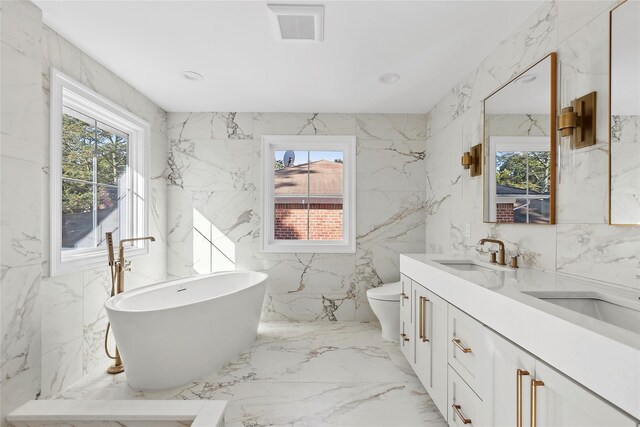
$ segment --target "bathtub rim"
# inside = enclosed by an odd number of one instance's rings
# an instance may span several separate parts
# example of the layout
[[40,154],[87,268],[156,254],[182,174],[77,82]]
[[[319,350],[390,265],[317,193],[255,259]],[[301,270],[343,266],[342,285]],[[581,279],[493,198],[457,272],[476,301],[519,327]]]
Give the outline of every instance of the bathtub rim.
[[[243,291],[264,283],[270,277],[266,273],[257,271],[247,270],[230,270],[204,274],[200,274],[142,286],[134,289],[125,291],[117,295],[108,298],[104,304],[105,310],[120,313],[150,313],[159,312],[193,306],[211,300],[239,293]],[[161,288],[176,285],[194,280],[223,275],[237,274],[240,273],[249,273],[257,275],[261,278],[248,286],[218,295],[212,298],[204,299],[184,304],[169,307],[145,309],[133,309],[129,308],[125,309],[116,306],[115,304],[124,299],[148,292],[152,288]]]

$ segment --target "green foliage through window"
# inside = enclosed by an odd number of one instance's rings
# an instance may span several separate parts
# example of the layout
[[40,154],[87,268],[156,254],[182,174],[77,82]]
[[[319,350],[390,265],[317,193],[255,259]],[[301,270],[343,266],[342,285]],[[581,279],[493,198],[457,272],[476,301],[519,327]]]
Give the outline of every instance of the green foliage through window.
[[540,194],[549,194],[550,188],[549,164],[550,154],[548,151],[529,152],[519,152],[505,151],[496,153],[496,184],[506,186],[513,188],[526,190]]
[[[108,209],[117,205],[117,197],[109,187],[118,188],[119,180],[126,172],[128,143],[126,135],[94,120],[65,108],[63,116],[62,137],[62,174],[63,182],[62,209],[63,213],[81,213],[91,212],[94,208],[101,209]],[[75,116],[84,117],[84,121]]]

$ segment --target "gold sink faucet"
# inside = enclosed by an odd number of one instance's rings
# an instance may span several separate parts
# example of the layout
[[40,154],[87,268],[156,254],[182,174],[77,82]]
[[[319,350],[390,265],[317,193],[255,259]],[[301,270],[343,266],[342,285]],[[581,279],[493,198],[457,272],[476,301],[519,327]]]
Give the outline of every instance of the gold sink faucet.
[[502,266],[506,266],[505,257],[505,247],[503,242],[499,240],[495,239],[483,238],[478,243],[478,245],[483,245],[486,243],[494,243],[499,245],[498,256],[498,260],[496,260],[495,252],[491,252],[491,258],[490,263],[497,264]]
[[[111,271],[112,286],[111,293],[112,297],[124,291],[124,272],[131,270],[130,265],[130,261],[126,261],[124,255],[124,243],[145,240],[155,241],[155,237],[151,236],[121,239],[118,248],[118,257],[116,261],[114,254],[113,237],[111,232],[106,232],[106,238],[108,253],[108,261]],[[110,323],[108,323],[104,343],[106,353],[109,358],[114,359],[114,364],[107,369],[108,374],[117,374],[124,371],[124,366],[116,345],[114,357],[110,354],[107,343],[110,327]]]

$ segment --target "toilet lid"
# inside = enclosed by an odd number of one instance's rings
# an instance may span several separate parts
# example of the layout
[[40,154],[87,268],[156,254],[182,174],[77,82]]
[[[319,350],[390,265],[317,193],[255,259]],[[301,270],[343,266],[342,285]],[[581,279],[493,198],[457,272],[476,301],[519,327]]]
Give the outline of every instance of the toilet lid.
[[396,283],[385,284],[379,287],[374,288],[367,290],[367,296],[372,299],[388,301],[399,301],[402,289],[401,282],[394,282]]

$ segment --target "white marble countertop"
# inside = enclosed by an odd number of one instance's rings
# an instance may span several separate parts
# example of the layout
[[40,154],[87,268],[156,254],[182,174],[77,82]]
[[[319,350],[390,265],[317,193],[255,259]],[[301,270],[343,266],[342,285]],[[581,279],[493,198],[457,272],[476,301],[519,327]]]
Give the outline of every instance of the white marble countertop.
[[445,260],[468,260],[470,255],[416,254],[401,254],[400,259],[401,272],[432,291],[489,327],[633,416],[640,419],[640,335],[625,329],[542,300],[523,292],[577,292],[606,294],[608,298],[623,306],[640,307],[640,293],[617,286],[583,279],[559,273],[539,271],[526,268],[474,271],[460,271],[435,262]]

